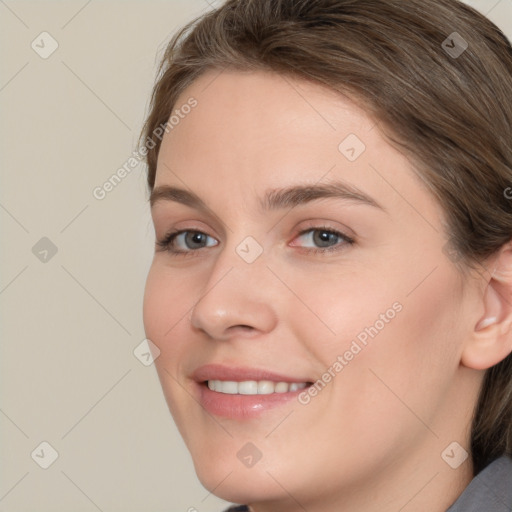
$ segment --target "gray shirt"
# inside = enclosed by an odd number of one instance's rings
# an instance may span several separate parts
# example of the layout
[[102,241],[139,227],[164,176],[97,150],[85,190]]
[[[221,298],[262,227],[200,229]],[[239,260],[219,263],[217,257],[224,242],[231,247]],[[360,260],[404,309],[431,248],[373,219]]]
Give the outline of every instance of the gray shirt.
[[512,512],[512,458],[506,456],[502,456],[494,461],[483,469],[470,483],[461,495],[446,512]]
[[[512,458],[506,456],[502,456],[494,461],[483,469],[470,483],[452,506],[445,512],[512,512]],[[224,512],[247,512],[248,508],[244,504],[227,508]]]

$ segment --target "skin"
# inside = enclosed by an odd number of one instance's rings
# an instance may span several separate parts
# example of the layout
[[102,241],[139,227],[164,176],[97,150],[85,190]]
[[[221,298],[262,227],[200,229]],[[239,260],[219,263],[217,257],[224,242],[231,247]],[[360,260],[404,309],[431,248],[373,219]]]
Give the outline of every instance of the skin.
[[[147,279],[144,301],[145,334],[161,350],[155,364],[168,406],[193,459],[198,478],[206,488],[227,501],[250,504],[252,511],[445,512],[472,479],[471,457],[454,470],[440,455],[454,441],[469,451],[469,425],[485,369],[502,360],[512,349],[507,334],[511,315],[500,298],[512,289],[510,276],[498,270],[511,262],[509,249],[489,264],[498,271],[499,280],[487,272],[474,272],[463,279],[443,249],[446,240],[442,208],[422,185],[408,159],[389,144],[374,121],[349,100],[318,85],[265,72],[211,71],[197,79],[178,99],[176,108],[194,96],[199,105],[164,137],[159,155],[155,186],[174,185],[194,191],[211,209],[206,213],[172,201],[157,201],[151,209],[157,241],[173,228],[205,233],[202,245],[175,239],[176,249],[195,253],[177,256],[158,247]],[[397,301],[403,308],[306,406],[294,401],[250,419],[213,417],[200,406],[191,373],[205,363],[249,366],[316,380],[345,352],[359,333],[376,322]],[[333,181],[343,180],[375,199],[385,210],[348,200],[329,198],[275,211],[260,211],[257,201],[268,189]],[[340,250],[314,254],[306,250],[322,247],[312,234],[300,235],[302,230],[327,227],[353,237],[353,245],[336,236],[328,243]],[[365,143],[367,149],[352,163],[337,148],[350,133]],[[248,235],[257,240],[264,252],[252,263],[245,262],[235,250]],[[263,455],[250,469],[240,462],[236,453],[251,441]],[[498,321],[482,329],[479,322],[495,315]]]

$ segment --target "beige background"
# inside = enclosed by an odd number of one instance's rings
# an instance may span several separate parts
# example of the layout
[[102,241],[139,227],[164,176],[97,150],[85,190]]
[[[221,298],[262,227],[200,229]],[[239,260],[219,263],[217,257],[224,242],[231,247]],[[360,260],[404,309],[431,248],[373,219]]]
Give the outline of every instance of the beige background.
[[[153,366],[146,366],[132,353],[145,337],[142,322],[142,301],[145,278],[152,258],[153,236],[142,163],[100,201],[93,194],[134,152],[155,74],[157,60],[174,30],[217,3],[211,0],[123,1],[0,1],[0,74],[1,146],[0,224],[2,232],[0,271],[1,344],[0,349],[0,512],[163,511],[220,511],[227,505],[202,488],[195,475],[192,462],[168,412]],[[512,38],[512,0],[475,0],[468,3],[483,11]],[[39,53],[50,49],[51,40],[37,37],[45,30],[58,42],[58,49],[45,60],[30,46],[35,39]],[[58,453],[58,458],[45,470],[37,464],[50,460],[50,449],[39,444],[46,440]],[[53,256],[47,241],[38,242],[46,236],[58,250]]]

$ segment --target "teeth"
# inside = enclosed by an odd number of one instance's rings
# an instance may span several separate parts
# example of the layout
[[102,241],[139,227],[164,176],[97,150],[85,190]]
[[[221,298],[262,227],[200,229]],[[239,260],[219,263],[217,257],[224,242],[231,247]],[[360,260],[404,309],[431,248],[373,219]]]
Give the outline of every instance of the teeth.
[[279,382],[275,384],[275,389],[273,390],[277,393],[279,393],[288,392],[289,388],[289,384],[284,382]]
[[262,380],[264,381],[245,381],[241,382],[214,380],[209,380],[207,383],[209,389],[218,392],[228,394],[234,394],[253,395],[262,394],[283,393],[296,391],[307,387],[307,382],[297,383],[277,382]]
[[269,381],[259,381],[257,386],[257,390],[258,394],[270,394],[274,393],[275,389],[275,385],[273,382]]
[[[253,395],[258,394],[258,381],[244,381],[239,383],[233,382],[238,388],[238,394]],[[218,391],[223,392],[225,388],[226,382],[220,381],[221,385],[219,387]]]

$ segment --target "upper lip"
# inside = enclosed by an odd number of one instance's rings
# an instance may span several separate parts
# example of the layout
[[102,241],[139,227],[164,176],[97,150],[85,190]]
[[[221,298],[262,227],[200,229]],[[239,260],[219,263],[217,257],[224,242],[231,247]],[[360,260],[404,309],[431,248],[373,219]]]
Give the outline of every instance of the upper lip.
[[228,366],[220,364],[207,364],[196,369],[192,376],[193,379],[199,382],[211,380],[236,381],[259,381],[266,380],[276,382],[286,382],[291,383],[312,382],[307,379],[285,375],[270,371],[261,369],[241,366]]

